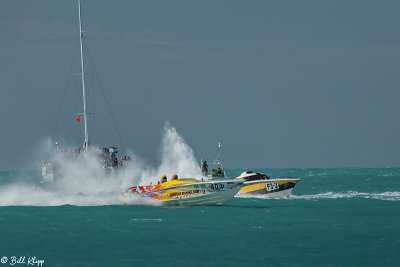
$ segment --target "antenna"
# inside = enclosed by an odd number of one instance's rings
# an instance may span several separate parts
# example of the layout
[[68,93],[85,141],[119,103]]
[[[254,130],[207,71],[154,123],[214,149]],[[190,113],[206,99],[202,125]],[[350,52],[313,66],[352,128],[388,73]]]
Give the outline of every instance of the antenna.
[[220,156],[221,145],[222,145],[220,141],[219,140],[218,145],[217,158],[219,162]]

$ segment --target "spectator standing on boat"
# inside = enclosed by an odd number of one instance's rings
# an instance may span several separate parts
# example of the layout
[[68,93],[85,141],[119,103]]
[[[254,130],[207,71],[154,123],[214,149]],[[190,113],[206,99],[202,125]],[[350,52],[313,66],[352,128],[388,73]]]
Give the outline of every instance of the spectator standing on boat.
[[111,159],[110,160],[110,156],[109,149],[107,147],[103,147],[102,150],[103,167],[105,168],[109,167],[110,164],[109,163]]
[[118,158],[116,157],[114,157],[112,166],[114,167],[118,167]]
[[110,155],[112,163],[114,161],[114,157],[115,159],[117,152],[118,154],[117,148],[118,147],[110,147],[109,150]]
[[202,162],[202,172],[204,176],[207,176],[208,174],[208,166],[205,160]]
[[127,164],[128,163],[126,162],[131,160],[129,156],[123,156],[125,157],[121,158],[120,162],[122,168],[123,167]]

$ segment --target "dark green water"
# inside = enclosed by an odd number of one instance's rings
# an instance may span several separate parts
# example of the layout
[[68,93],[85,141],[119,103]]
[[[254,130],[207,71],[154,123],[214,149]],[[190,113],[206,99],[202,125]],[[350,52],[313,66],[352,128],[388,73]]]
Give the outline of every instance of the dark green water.
[[[43,266],[171,266],[176,265],[217,266],[225,265],[236,266],[250,265],[255,266],[327,266],[400,266],[400,236],[400,169],[347,169],[277,169],[259,170],[274,176],[294,176],[303,178],[293,190],[293,195],[286,199],[274,200],[258,198],[235,198],[220,206],[210,206],[171,208],[131,205],[77,206],[70,205],[46,206],[44,202],[37,206],[26,206],[18,204],[18,197],[9,195],[0,188],[0,257],[35,256],[46,261]],[[35,173],[0,172],[1,182],[0,186],[4,188],[17,178],[25,181]],[[236,176],[245,170],[230,170],[227,175]],[[8,262],[0,266],[11,266]],[[40,197],[36,192],[34,198]]]

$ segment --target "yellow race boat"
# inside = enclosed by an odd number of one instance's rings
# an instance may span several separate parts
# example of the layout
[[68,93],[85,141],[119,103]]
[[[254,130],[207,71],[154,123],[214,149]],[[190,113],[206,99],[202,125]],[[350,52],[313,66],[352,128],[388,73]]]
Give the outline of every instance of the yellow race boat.
[[291,192],[295,186],[297,182],[301,180],[300,178],[271,178],[262,173],[247,171],[248,172],[243,172],[240,176],[236,178],[237,180],[244,181],[244,186],[239,190],[238,196],[242,196],[261,195],[268,198],[280,198],[287,197]]
[[233,198],[243,186],[244,182],[239,180],[223,180],[201,181],[194,179],[178,179],[161,183],[157,185],[143,186],[135,186],[130,188],[124,192],[124,195],[128,195],[139,196],[152,199],[156,201],[160,201],[162,205],[207,205],[220,204]]

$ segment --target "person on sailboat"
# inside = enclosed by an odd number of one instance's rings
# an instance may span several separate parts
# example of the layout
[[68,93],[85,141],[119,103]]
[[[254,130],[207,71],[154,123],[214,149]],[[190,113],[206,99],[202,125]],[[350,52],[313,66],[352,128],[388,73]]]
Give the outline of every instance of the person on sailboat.
[[121,167],[123,167],[127,165],[127,161],[130,161],[131,160],[129,156],[125,156],[121,158],[120,163]]
[[205,160],[204,160],[202,164],[202,172],[204,176],[207,176],[208,174],[208,166]]
[[175,174],[174,173],[172,180],[178,180],[178,176]]
[[113,167],[118,167],[118,158],[116,157],[114,157],[113,162],[112,166],[113,164]]
[[166,175],[163,175],[161,179],[161,183],[167,182],[167,178]]

